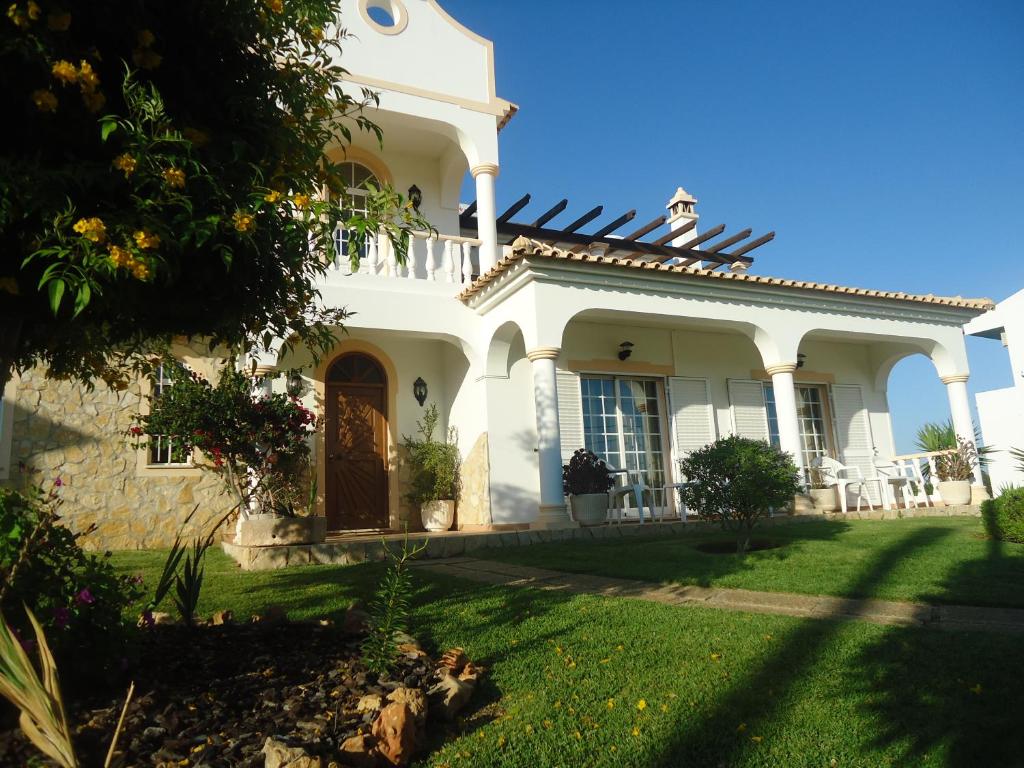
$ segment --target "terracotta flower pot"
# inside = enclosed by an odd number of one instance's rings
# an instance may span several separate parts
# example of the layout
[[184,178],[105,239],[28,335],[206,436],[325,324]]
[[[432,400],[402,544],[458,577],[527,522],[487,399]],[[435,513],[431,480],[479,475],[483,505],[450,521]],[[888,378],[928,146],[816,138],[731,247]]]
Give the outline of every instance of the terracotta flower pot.
[[957,506],[970,504],[971,498],[971,485],[970,481],[964,480],[958,480],[954,481],[938,481],[938,490],[943,502],[947,506]]
[[423,526],[426,530],[436,532],[449,530],[453,524],[455,509],[455,500],[434,500],[421,504],[421,518]]
[[609,493],[588,494],[572,495],[570,501],[573,519],[582,526],[592,526],[604,524],[607,520],[609,505]]

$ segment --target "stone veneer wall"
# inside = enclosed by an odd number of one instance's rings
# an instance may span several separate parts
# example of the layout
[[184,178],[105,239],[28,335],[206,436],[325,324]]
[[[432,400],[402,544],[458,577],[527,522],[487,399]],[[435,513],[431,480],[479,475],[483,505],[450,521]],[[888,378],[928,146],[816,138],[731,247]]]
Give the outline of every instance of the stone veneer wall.
[[461,490],[457,508],[458,527],[491,525],[489,489],[489,464],[488,433],[484,432],[478,438],[462,463],[461,472]]
[[80,531],[95,523],[98,530],[81,541],[89,549],[168,548],[172,544],[182,522],[196,504],[200,505],[187,536],[196,535],[233,506],[218,477],[198,469],[146,468],[125,435],[144,400],[142,382],[135,382],[123,391],[116,391],[99,382],[91,392],[80,383],[48,381],[42,369],[33,369],[14,379],[16,396],[6,406],[14,408],[10,478],[3,483],[17,488],[28,480],[17,468],[20,461],[41,471],[38,478],[47,483],[59,476],[62,482],[60,515],[72,530]]

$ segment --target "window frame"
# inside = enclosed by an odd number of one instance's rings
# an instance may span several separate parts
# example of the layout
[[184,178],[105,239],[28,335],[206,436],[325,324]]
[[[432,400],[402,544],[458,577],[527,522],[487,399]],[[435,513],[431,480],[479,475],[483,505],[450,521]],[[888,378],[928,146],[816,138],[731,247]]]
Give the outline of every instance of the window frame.
[[[187,461],[183,462],[172,462],[152,463],[152,446],[148,444],[137,449],[137,474],[149,476],[199,476],[203,470],[196,465],[196,453],[194,449],[189,453]],[[144,376],[141,383],[140,402],[139,412],[143,415],[148,414],[150,409],[150,397],[159,396],[159,392],[154,393],[154,388],[161,388],[166,385],[164,381],[171,382],[169,378],[163,377],[163,365],[161,362],[153,375]]]

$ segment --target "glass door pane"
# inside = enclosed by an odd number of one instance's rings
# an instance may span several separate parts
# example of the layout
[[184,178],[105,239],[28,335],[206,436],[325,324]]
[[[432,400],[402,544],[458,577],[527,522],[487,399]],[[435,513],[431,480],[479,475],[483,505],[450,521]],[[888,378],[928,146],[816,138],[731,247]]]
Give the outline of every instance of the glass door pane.
[[821,388],[816,386],[796,386],[796,393],[798,421],[805,466],[810,466],[813,459],[828,454],[828,443],[822,393]]

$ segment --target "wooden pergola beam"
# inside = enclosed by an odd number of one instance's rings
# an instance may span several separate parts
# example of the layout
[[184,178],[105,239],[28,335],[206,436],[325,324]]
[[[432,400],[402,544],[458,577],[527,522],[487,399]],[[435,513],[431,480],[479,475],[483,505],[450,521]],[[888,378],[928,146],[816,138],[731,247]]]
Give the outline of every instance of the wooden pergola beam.
[[517,213],[522,209],[528,205],[531,199],[531,195],[528,193],[518,200],[501,214],[495,221],[499,225],[508,221]]
[[766,234],[750,242],[745,244],[731,253],[725,255],[734,256],[741,256],[773,240],[775,236],[775,231],[771,231]]
[[539,217],[531,226],[536,227],[542,227],[548,222],[564,211],[568,204],[568,198],[563,198],[562,200]]
[[464,218],[469,219],[474,216],[477,209],[477,200],[473,200],[467,207],[466,209],[459,214],[460,219]]
[[697,219],[694,219],[689,221],[681,227],[678,228],[654,241],[655,245],[661,245],[671,241],[688,232],[695,228],[697,223]]
[[593,236],[598,237],[604,237],[630,221],[634,218],[637,210],[633,209],[624,214],[612,222],[593,233]]
[[574,233],[583,226],[599,216],[600,216],[603,211],[603,205],[598,205],[579,218],[563,230],[566,233]]
[[662,215],[654,219],[635,231],[623,237],[623,239],[627,241],[637,240],[665,223],[667,219],[667,215]]
[[724,240],[714,244],[706,249],[707,252],[719,252],[725,248],[749,237],[752,233],[752,229],[748,228]]
[[[684,260],[684,265],[687,266],[699,260],[704,260],[704,256],[707,252],[698,252],[702,255],[694,257],[690,252],[695,250],[696,246],[721,234],[725,230],[725,225],[721,224],[714,227],[699,235],[693,240],[688,242],[682,246],[677,248],[672,248],[678,253],[667,256],[659,257],[656,261],[663,262],[677,255]],[[723,259],[712,254],[713,258],[707,259],[709,260],[724,263],[732,263],[723,261]]]

